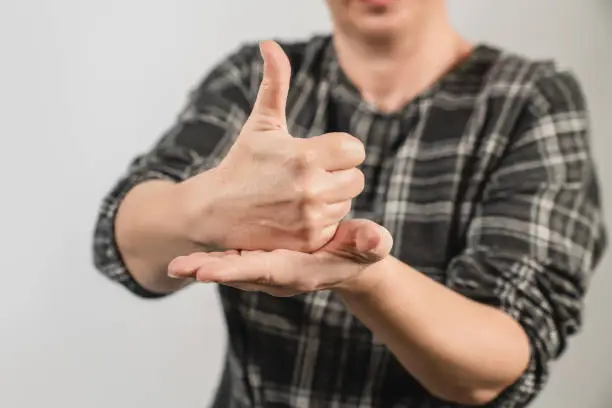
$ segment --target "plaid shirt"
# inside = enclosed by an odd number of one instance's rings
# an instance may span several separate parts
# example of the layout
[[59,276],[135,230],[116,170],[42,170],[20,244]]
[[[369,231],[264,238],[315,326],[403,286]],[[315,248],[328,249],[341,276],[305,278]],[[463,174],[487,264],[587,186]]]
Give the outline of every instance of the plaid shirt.
[[[575,78],[546,61],[533,61],[481,44],[461,63],[395,114],[384,114],[367,104],[339,68],[329,36],[316,36],[304,42],[283,43],[294,72],[286,114],[291,135],[304,138],[330,131],[345,131],[363,140],[368,157],[361,167],[366,177],[365,191],[355,199],[353,216],[371,218],[390,230],[396,243],[391,254],[438,282],[472,299],[504,310],[521,324],[531,341],[532,357],[526,373],[489,406],[507,408],[524,406],[540,391],[548,376],[550,362],[562,353],[569,337],[580,328],[584,295],[592,272],[602,255],[606,243],[597,182],[590,150],[589,123],[583,95]],[[283,299],[219,286],[229,334],[229,350],[214,407],[456,407],[429,394],[345,307],[337,295],[327,290]],[[183,180],[217,165],[227,152],[252,108],[262,73],[262,63],[256,44],[244,45],[213,68],[194,91],[176,123],[150,151],[137,157],[103,202],[95,230],[94,257],[98,270],[142,297],[161,297],[139,286],[124,265],[114,239],[113,220],[123,196],[135,185],[149,179]]]

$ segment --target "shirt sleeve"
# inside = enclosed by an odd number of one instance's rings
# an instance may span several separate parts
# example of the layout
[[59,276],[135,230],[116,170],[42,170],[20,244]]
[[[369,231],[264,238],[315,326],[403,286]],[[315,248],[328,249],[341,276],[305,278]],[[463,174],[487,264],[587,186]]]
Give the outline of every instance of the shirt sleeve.
[[252,62],[258,54],[255,45],[244,45],[212,68],[202,81],[189,95],[188,101],[172,127],[159,138],[150,150],[135,157],[125,171],[103,199],[94,229],[93,250],[93,259],[96,269],[112,280],[120,283],[136,295],[147,298],[155,298],[165,296],[147,290],[138,284],[127,269],[115,240],[114,223],[118,208],[123,198],[134,186],[147,180],[160,179],[179,182],[215,166],[223,153],[230,147],[250,112],[254,94],[250,86],[250,79]]
[[589,122],[584,96],[576,79],[569,73],[557,72],[539,80],[534,88],[533,96],[505,151],[492,172],[467,233],[465,251],[449,264],[449,283],[453,289],[473,299],[502,309],[519,322],[529,337],[532,355],[527,369],[519,380],[505,391],[491,406],[506,408],[523,407],[538,394],[547,380],[550,362],[560,356],[566,347],[568,337],[580,330],[584,297],[592,271],[597,266],[607,242],[603,224],[598,182],[589,142]]

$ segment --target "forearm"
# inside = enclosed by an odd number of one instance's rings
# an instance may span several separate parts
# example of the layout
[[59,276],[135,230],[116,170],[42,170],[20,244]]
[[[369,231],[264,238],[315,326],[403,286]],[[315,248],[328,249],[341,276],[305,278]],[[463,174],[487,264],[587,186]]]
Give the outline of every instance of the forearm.
[[116,241],[124,262],[134,279],[147,290],[157,293],[169,293],[177,290],[187,284],[186,280],[173,279],[167,276],[167,267],[170,261],[177,256],[188,254],[195,251],[199,251],[203,249],[187,237],[186,226],[177,204],[181,200],[178,196],[178,184],[169,181],[153,180],[135,186],[125,197],[119,207],[115,222],[115,233]]
[[340,292],[352,312],[373,331],[374,335],[389,347],[404,367],[432,393],[442,398],[465,404],[483,404],[493,399],[505,388],[517,380],[527,367],[530,356],[530,349],[527,337],[520,325],[502,311],[480,304],[454,292],[392,257],[388,257],[365,271],[360,281]]

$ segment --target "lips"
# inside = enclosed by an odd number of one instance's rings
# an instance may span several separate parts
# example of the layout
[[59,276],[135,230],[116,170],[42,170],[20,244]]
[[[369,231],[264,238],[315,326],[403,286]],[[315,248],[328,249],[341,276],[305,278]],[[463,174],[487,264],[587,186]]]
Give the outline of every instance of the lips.
[[387,6],[395,1],[396,0],[361,0],[361,2],[367,5],[374,7],[383,7]]

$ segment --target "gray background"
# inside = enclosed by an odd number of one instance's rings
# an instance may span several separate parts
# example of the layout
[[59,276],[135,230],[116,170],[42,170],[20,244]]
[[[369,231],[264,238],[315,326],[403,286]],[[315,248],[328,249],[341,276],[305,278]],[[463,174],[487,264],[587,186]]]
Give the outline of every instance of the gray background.
[[[196,287],[160,302],[141,301],[99,277],[90,264],[90,235],[99,200],[135,153],[147,148],[168,127],[185,100],[186,93],[218,58],[243,40],[271,37],[299,37],[329,28],[324,1],[260,0],[256,1],[152,0],[1,0],[0,5],[0,136],[2,142],[0,220],[0,407],[7,408],[203,407],[211,396],[220,367],[224,343],[224,329],[213,287]],[[612,2],[607,0],[452,0],[452,16],[458,27],[471,38],[499,44],[533,56],[551,56],[575,70],[582,80],[592,108],[596,154],[602,174],[608,213],[612,213],[612,162],[607,158],[612,151]],[[607,258],[595,277],[589,297],[585,329],[556,367],[549,387],[534,406],[541,408],[602,408],[612,406],[612,336],[611,257]]]

